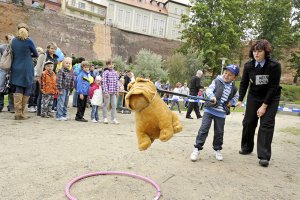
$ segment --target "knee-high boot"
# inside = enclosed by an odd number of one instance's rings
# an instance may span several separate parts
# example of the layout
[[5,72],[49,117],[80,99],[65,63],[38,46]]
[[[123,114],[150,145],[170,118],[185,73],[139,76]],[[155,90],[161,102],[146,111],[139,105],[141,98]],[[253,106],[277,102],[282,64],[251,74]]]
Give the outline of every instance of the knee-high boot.
[[28,101],[30,96],[27,96],[23,95],[22,100],[22,114],[21,115],[23,119],[27,119],[31,117],[28,117],[25,115]]
[[15,114],[15,120],[21,120],[23,119],[22,114],[22,102],[23,94],[19,93],[14,93],[14,98]]

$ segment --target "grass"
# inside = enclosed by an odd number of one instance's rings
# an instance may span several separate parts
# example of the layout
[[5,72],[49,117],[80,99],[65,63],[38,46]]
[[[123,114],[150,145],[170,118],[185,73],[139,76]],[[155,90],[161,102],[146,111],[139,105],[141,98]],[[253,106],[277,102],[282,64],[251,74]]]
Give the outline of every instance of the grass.
[[296,127],[290,127],[282,129],[280,131],[291,134],[296,135],[300,135],[300,128]]
[[[287,85],[281,84],[282,88],[281,99],[280,105],[283,105],[287,103],[291,103],[298,104],[300,105],[300,86],[291,85]],[[236,81],[235,84],[238,89],[241,81]],[[246,98],[245,96],[244,101]]]

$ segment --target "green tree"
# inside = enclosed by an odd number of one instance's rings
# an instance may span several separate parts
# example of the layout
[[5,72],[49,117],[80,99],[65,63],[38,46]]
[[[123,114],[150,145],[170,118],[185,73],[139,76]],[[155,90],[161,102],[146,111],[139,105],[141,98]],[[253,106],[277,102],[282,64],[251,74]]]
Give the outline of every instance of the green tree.
[[291,53],[291,59],[289,59],[290,64],[289,68],[295,70],[294,81],[292,82],[296,83],[298,78],[299,76],[300,78],[300,50],[299,52],[295,52]]
[[125,70],[127,67],[126,63],[124,62],[122,56],[116,55],[114,55],[112,61],[114,65],[114,69],[117,71],[121,72]]
[[92,64],[100,66],[103,66],[103,62],[100,60],[95,60],[90,62],[92,63]]
[[294,40],[294,44],[298,46],[299,48],[300,44],[300,1],[298,0],[293,0],[293,4],[292,17],[291,23],[292,23],[293,34]]
[[292,44],[293,38],[293,32],[291,24],[292,14],[292,0],[256,0],[256,10],[255,12],[257,16],[255,23],[257,26],[258,38],[262,39],[266,39],[272,44],[273,50],[272,56],[279,60],[282,59],[282,49],[287,48]]
[[183,82],[187,81],[187,71],[188,73],[187,58],[181,53],[175,53],[175,54],[171,56],[164,62],[164,66],[168,71],[168,77],[171,85],[173,86],[178,82],[185,83]]
[[165,79],[167,78],[167,74],[162,68],[162,59],[161,55],[156,54],[150,51],[151,50],[142,49],[137,53],[136,58],[136,65],[133,71],[136,77],[148,75],[152,78],[153,81],[156,81],[159,76],[161,79]]
[[208,69],[212,74],[213,78],[221,69],[221,57],[226,57],[231,59],[235,53],[240,51],[241,45],[241,40],[244,36],[244,31],[251,26],[251,21],[248,12],[252,11],[247,0],[203,0],[201,1],[196,1],[194,5],[191,8],[191,15],[183,15],[182,22],[185,28],[182,32],[182,38],[187,41],[185,45],[193,47],[203,52],[204,59],[203,64],[208,67]]

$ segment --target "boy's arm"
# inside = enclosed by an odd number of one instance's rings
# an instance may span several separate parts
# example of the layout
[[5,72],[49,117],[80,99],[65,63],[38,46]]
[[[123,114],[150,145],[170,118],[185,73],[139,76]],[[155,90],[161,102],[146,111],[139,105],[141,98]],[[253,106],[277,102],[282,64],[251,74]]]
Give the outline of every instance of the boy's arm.
[[83,74],[81,73],[80,73],[77,78],[77,89],[76,87],[77,91],[78,94],[83,94],[82,89],[83,79],[82,81],[83,77],[82,79]]
[[57,75],[57,82],[56,80],[57,84],[57,89],[60,90],[62,89],[62,85],[63,79],[62,81],[63,75],[62,77],[62,72],[60,69]]
[[239,96],[239,92],[237,91],[235,95],[233,97],[229,102],[229,105],[227,106],[232,106],[232,105],[236,106]]
[[214,93],[216,85],[215,84],[215,80],[212,81],[212,82],[206,90],[205,92],[206,92],[207,97],[215,103],[216,103],[216,98]]

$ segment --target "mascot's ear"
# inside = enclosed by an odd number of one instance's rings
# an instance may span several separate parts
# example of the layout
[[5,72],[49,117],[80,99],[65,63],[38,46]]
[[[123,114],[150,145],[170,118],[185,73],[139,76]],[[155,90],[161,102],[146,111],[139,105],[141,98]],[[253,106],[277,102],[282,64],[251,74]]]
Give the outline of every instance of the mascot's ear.
[[137,77],[135,81],[138,82],[150,82],[150,80],[149,79],[145,79],[140,77]]
[[132,88],[131,87],[135,84],[135,81],[131,82],[130,82],[127,87],[128,91]]

